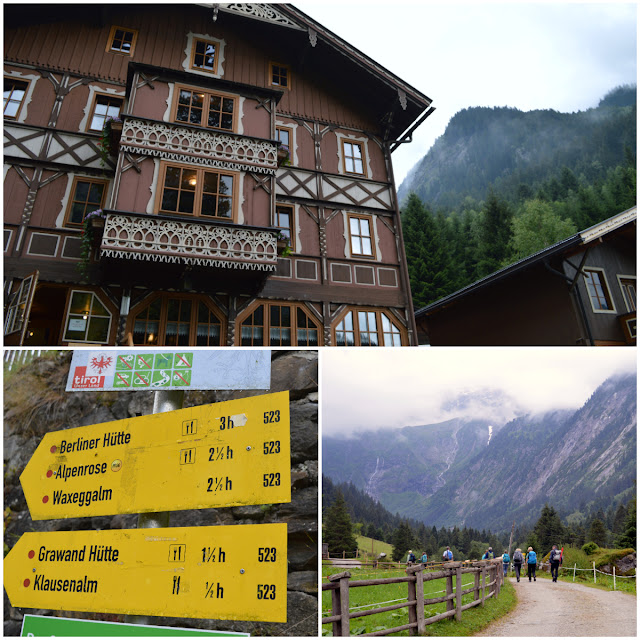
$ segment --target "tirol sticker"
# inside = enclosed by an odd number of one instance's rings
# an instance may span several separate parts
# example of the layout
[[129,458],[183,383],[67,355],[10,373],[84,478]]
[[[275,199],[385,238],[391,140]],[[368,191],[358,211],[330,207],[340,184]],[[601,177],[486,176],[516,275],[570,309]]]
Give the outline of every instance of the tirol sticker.
[[100,389],[104,387],[105,381],[105,375],[91,375],[87,374],[87,367],[80,366],[76,367],[73,375],[72,388],[77,389]]

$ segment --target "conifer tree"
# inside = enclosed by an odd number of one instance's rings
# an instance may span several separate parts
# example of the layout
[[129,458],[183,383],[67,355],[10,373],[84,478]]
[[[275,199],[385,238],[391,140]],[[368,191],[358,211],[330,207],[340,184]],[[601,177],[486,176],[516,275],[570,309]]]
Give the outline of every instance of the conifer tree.
[[587,537],[589,542],[593,542],[600,547],[606,547],[607,539],[607,531],[601,519],[595,518],[592,522]]
[[501,268],[507,258],[509,250],[509,243],[512,234],[510,222],[513,214],[508,204],[497,196],[493,189],[490,189],[483,209],[479,232],[477,274],[478,279],[488,275]]
[[624,532],[617,541],[617,546],[620,548],[631,548],[636,549],[637,542],[636,541],[637,530],[636,513],[636,500],[635,498],[629,503],[625,526]]
[[446,243],[443,239],[443,234],[439,232],[431,212],[425,208],[418,196],[411,193],[403,210],[403,231],[410,281],[411,290],[415,308],[419,308],[437,300],[452,291],[451,270]]
[[393,545],[392,558],[396,563],[406,558],[406,555],[410,549],[414,551],[413,547],[415,542],[413,534],[409,526],[406,522],[402,522],[395,532],[393,538]]
[[621,535],[624,531],[627,513],[626,507],[622,504],[620,504],[617,509],[614,516],[612,527],[612,534],[617,537]]
[[554,543],[559,546],[562,544],[565,533],[565,529],[556,511],[546,503],[541,511],[541,515],[534,528],[535,537],[540,547],[537,551],[543,553],[548,552]]
[[342,492],[338,490],[333,504],[326,511],[324,519],[324,527],[323,542],[328,544],[329,553],[340,554],[344,551],[349,554],[354,553],[357,549],[357,542],[354,536],[351,521]]

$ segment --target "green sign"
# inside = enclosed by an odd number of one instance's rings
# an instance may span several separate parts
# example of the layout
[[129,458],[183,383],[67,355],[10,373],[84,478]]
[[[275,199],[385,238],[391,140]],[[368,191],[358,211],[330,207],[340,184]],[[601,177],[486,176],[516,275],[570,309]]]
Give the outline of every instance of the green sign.
[[250,634],[231,632],[213,631],[161,626],[128,624],[32,615],[28,614],[24,616],[21,636],[28,637],[62,636],[67,637],[99,637],[118,636],[122,637],[143,636],[217,636],[221,637],[238,636],[246,636]]

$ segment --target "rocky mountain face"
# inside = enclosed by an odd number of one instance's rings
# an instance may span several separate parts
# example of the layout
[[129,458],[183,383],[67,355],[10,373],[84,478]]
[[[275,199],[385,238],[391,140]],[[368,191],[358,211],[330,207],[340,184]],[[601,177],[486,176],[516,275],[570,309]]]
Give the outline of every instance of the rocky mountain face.
[[323,437],[323,472],[337,482],[350,482],[381,503],[393,513],[397,511],[404,515],[420,519],[413,511],[416,504],[424,506],[426,499],[445,486],[447,474],[462,466],[485,448],[489,439],[490,420],[476,420],[469,418],[456,418],[442,423],[360,433],[352,438]]
[[[270,623],[151,617],[149,623],[155,625],[238,631],[260,636],[275,635],[295,636],[317,635],[318,458],[318,382],[317,351],[273,351],[272,355],[271,392],[290,390],[292,503],[181,511],[171,512],[170,526],[191,526],[253,524],[286,522],[288,526],[288,564],[287,623]],[[72,352],[58,352],[56,357],[40,358],[16,373],[5,375],[4,396],[4,491],[5,556],[25,531],[136,529],[137,515],[121,515],[32,522],[18,477],[46,432],[122,419],[152,413],[153,392],[101,392],[65,393],[65,386]],[[20,635],[23,613],[74,617],[74,613],[12,608],[4,592],[4,635]],[[184,407],[193,406],[261,394],[261,391],[192,391],[185,393]],[[123,616],[81,613],[75,617],[122,621]]]
[[497,530],[510,527],[513,520],[520,524],[537,515],[546,501],[561,513],[569,514],[584,504],[594,501],[606,508],[608,500],[632,492],[636,476],[636,375],[625,375],[607,380],[578,411],[552,411],[542,415],[520,416],[492,430],[491,439],[487,438],[490,420],[470,419],[451,420],[442,424],[366,433],[351,439],[323,438],[323,472],[337,482],[350,481],[380,501],[387,509],[438,527],[458,525]]

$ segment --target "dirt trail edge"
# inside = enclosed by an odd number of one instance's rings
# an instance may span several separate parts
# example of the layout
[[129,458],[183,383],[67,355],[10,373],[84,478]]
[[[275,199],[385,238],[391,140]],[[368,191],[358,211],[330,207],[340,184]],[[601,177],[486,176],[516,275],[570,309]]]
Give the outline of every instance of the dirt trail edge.
[[591,637],[636,636],[637,620],[636,597],[627,593],[606,591],[577,584],[562,582],[554,583],[549,579],[539,579],[531,584],[525,576],[518,584],[512,577],[518,599],[518,608],[475,635],[479,636],[542,637],[554,636],[563,637]]

